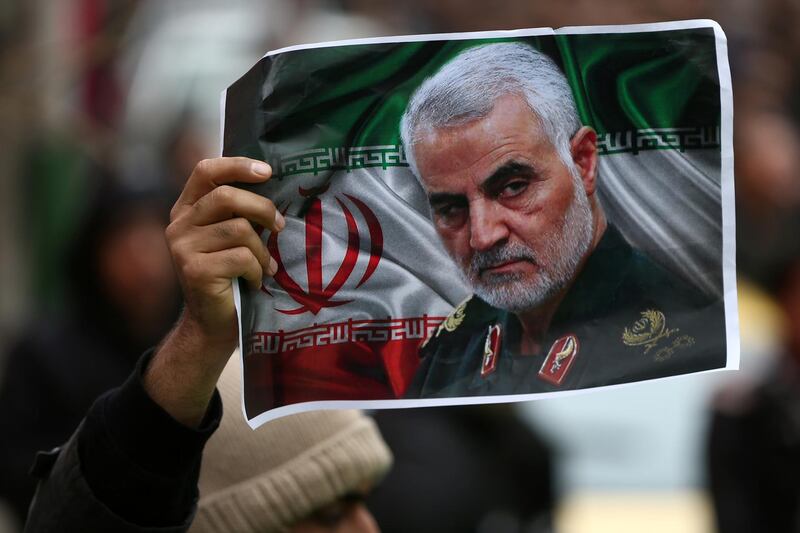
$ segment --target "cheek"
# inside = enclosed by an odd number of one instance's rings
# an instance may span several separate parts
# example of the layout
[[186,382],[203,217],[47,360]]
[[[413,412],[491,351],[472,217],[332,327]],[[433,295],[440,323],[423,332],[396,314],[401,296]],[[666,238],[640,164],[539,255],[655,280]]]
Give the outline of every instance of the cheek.
[[436,229],[442,244],[451,257],[462,258],[466,257],[470,254],[469,236],[469,232],[467,228],[453,229],[436,225]]
[[510,232],[519,240],[535,249],[540,249],[545,241],[562,230],[566,208],[553,203],[537,204],[536,208],[526,211],[517,211],[507,217]]
[[574,188],[570,176],[564,176],[557,180],[552,180],[531,196],[525,207],[515,211],[514,215],[515,225],[524,233],[536,235],[548,234],[560,229],[563,225],[565,216],[572,202],[574,195]]

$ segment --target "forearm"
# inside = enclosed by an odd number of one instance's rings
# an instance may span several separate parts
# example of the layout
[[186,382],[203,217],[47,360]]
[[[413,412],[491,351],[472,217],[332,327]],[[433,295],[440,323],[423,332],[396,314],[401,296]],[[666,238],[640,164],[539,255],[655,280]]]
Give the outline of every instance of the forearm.
[[216,384],[235,346],[236,331],[229,332],[225,335],[214,338],[204,333],[204,329],[185,311],[175,327],[157,349],[152,360],[144,372],[143,386],[149,397],[173,418],[187,427],[196,428],[205,414],[215,390]]

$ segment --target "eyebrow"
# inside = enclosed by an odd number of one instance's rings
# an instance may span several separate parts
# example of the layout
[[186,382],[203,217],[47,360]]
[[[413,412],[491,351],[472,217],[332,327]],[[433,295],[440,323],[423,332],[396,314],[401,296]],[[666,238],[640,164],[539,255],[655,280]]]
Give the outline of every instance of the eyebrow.
[[429,205],[434,206],[446,204],[461,203],[465,203],[466,199],[464,195],[460,194],[448,193],[433,193],[428,196]]
[[[480,184],[480,189],[484,191],[488,191],[501,184],[502,181],[512,176],[526,176],[531,177],[537,174],[536,170],[532,165],[512,160],[502,165],[498,168],[487,178]],[[434,206],[438,205],[463,203],[467,200],[464,195],[460,194],[441,192],[431,193],[428,197],[429,205]]]
[[489,191],[499,185],[507,178],[513,176],[520,176],[531,177],[537,174],[536,169],[529,164],[511,160],[498,168],[487,178],[480,184],[480,189],[484,191]]

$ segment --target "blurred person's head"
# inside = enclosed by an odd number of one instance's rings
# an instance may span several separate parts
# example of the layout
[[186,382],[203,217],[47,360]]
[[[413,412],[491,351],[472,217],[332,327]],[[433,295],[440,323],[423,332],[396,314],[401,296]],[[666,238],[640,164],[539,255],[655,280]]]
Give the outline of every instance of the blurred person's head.
[[737,197],[744,206],[755,212],[796,209],[800,206],[800,135],[795,124],[784,114],[773,111],[752,111],[741,117],[738,122],[736,159]]
[[434,227],[471,290],[494,307],[519,312],[535,308],[555,297],[570,284],[603,227],[604,215],[595,194],[597,156],[595,131],[581,125],[568,81],[552,60],[542,53],[522,43],[504,43],[474,47],[458,55],[420,86],[409,103],[401,123],[401,133],[409,164],[428,195]]
[[177,198],[185,185],[186,178],[191,175],[194,168],[199,161],[214,156],[215,147],[209,146],[206,135],[202,128],[200,120],[187,113],[177,120],[168,134],[161,157],[166,175],[164,181],[171,195]]
[[796,254],[792,260],[787,263],[781,273],[775,278],[775,292],[777,300],[785,314],[786,324],[786,338],[790,354],[800,361],[800,254]]
[[770,288],[775,288],[775,278],[794,256],[793,243],[800,225],[800,135],[795,124],[784,114],[771,110],[749,108],[739,115],[734,138],[736,154],[737,252],[737,267],[741,273],[756,282]]
[[75,241],[68,251],[67,276],[71,293],[71,305],[81,310],[84,316],[135,345],[135,350],[151,344],[164,334],[176,316],[179,299],[178,287],[163,233],[167,222],[167,209],[158,190],[133,190],[116,182],[106,174],[99,173],[84,215],[79,225]]
[[205,447],[199,483],[200,498],[197,516],[190,530],[194,533],[217,531],[235,531],[239,533],[266,533],[288,531],[294,533],[367,533],[379,531],[375,522],[362,500],[391,467],[392,456],[372,419],[355,410],[316,411],[290,415],[270,422],[254,431],[245,422],[241,409],[241,382],[238,358],[236,354],[227,365],[218,384],[225,409],[220,427]]

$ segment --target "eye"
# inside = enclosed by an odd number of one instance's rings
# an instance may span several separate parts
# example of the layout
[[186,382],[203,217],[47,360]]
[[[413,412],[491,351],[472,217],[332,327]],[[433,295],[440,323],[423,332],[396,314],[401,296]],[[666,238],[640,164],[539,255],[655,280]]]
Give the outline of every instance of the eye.
[[453,203],[448,203],[435,206],[433,209],[433,214],[435,219],[442,224],[448,226],[457,226],[465,219],[468,207]]
[[451,204],[444,204],[446,205],[441,205],[434,208],[434,212],[437,217],[442,218],[446,218],[451,217],[457,214],[463,208],[457,205]]
[[498,196],[501,198],[512,198],[526,191],[528,187],[529,183],[527,180],[518,179],[512,180],[504,184]]

